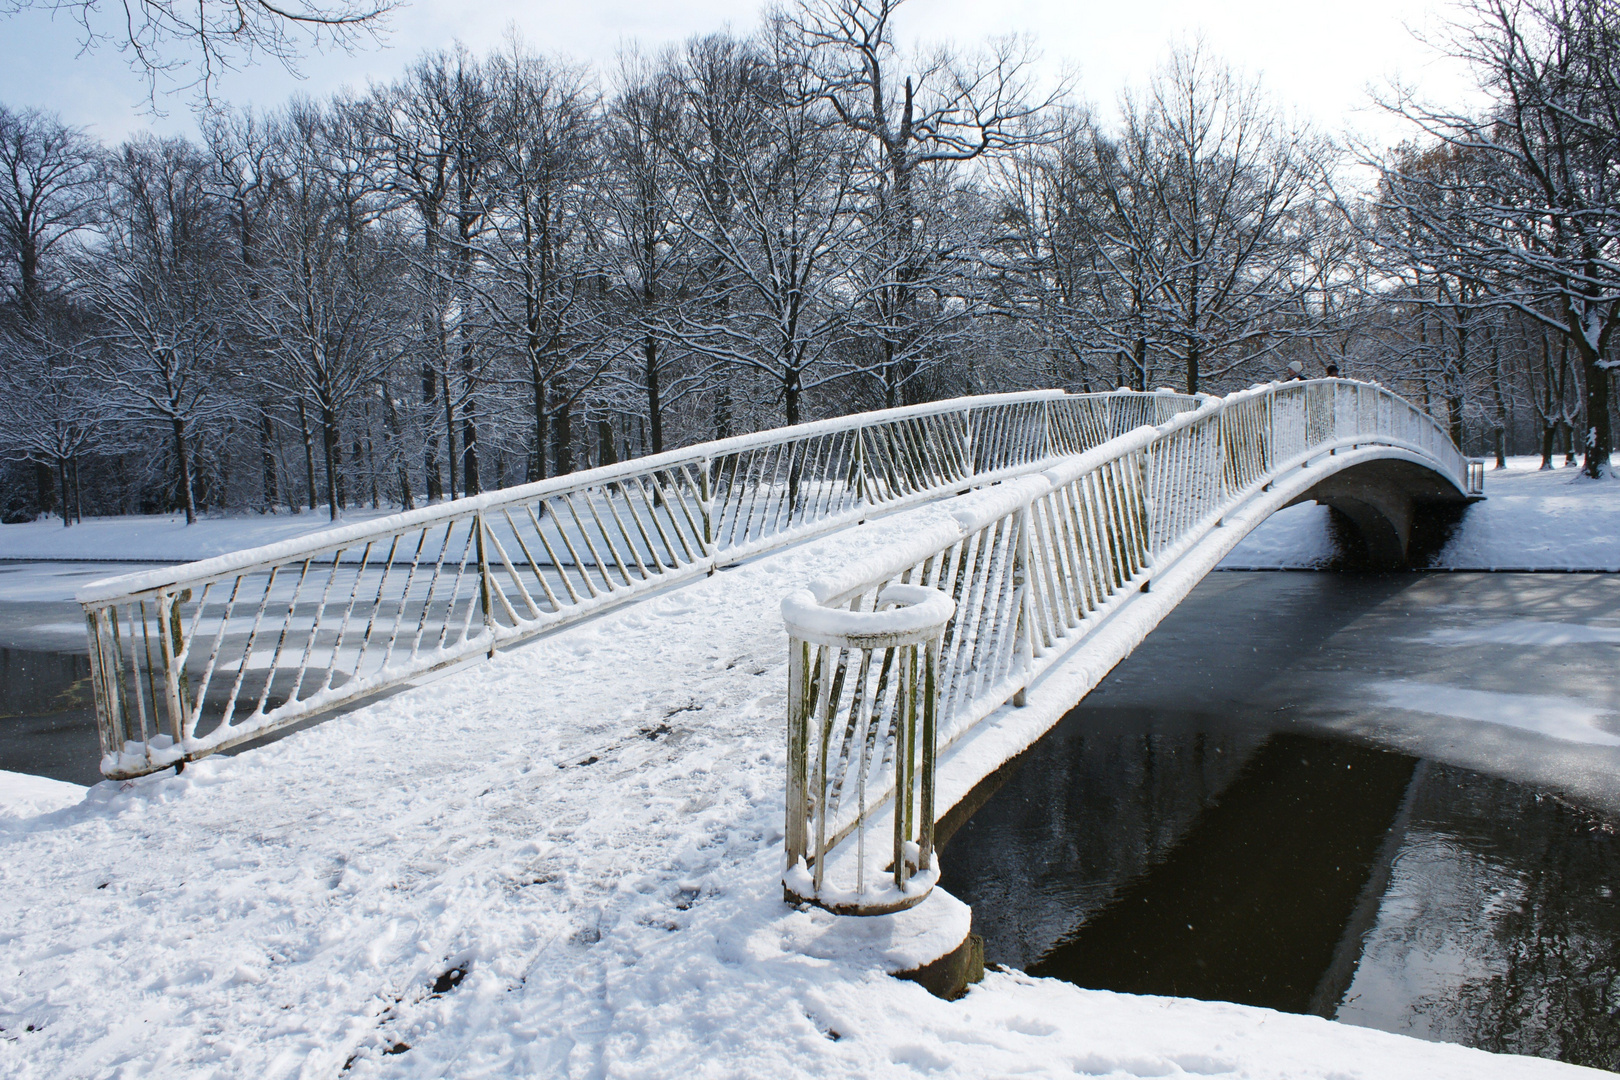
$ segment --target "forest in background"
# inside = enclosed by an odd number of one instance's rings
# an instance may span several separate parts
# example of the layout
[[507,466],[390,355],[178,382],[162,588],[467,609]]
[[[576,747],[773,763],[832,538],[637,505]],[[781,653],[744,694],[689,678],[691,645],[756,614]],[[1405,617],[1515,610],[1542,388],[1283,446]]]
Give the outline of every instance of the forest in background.
[[144,136],[106,147],[44,111],[0,106],[0,510],[5,521],[124,513],[293,512],[413,506],[788,423],[966,394],[1045,387],[1225,391],[1284,376],[1288,363],[1380,382],[1426,407],[1472,455],[1532,454],[1605,472],[1615,423],[1616,320],[1620,318],[1620,10],[1609,0],[1474,0],[1462,8],[1442,48],[1470,63],[1489,106],[1476,114],[1450,111],[1395,89],[1385,105],[1412,121],[1407,143],[1372,153],[1308,129],[1196,42],[1173,51],[1145,89],[1103,109],[1050,89],[1025,41],[907,53],[892,38],[893,0],[806,0],[767,12],[752,35],[710,34],[655,52],[625,51],[609,71],[577,66],[512,38],[484,57],[455,46],[420,57],[397,81],[273,111],[213,108],[198,140]]

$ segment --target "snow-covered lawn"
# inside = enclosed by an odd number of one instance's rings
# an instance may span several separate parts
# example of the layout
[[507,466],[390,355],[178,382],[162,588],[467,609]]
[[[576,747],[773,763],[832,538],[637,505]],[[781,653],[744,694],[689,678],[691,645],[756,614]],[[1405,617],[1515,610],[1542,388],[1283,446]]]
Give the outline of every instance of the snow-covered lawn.
[[[1506,470],[1487,469],[1485,476],[1486,501],[1471,506],[1432,566],[1453,570],[1559,570],[1620,571],[1620,477],[1591,482],[1574,467],[1540,471],[1540,457],[1512,457]],[[1221,564],[1222,569],[1284,569],[1317,567],[1334,556],[1326,507],[1307,502],[1278,512],[1236,547]]]
[[580,626],[239,757],[207,759],[178,776],[91,788],[80,802],[56,810],[0,775],[0,1075],[22,1079],[64,1076],[411,1076],[839,1077],[1035,1075],[1434,1078],[1603,1075],[1546,1061],[1507,1057],[1255,1008],[1084,991],[1066,983],[995,972],[959,1002],[945,1003],[883,973],[883,955],[905,945],[885,921],[852,924],[783,905],[780,889],[786,671],[778,602],[789,590],[907,532],[903,515],[785,551]]
[[[203,517],[188,527],[183,515],[134,516],[90,518],[65,528],[59,518],[0,526],[0,559],[149,561],[164,562],[194,561],[257,546],[294,539],[333,526],[325,510],[290,514]],[[344,511],[338,524],[352,524],[392,514],[397,510],[361,510]]]

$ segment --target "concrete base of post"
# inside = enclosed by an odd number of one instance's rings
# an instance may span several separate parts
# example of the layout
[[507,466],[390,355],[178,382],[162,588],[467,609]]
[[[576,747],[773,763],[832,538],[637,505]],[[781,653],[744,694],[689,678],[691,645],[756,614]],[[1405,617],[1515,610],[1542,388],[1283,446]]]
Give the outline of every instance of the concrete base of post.
[[984,939],[971,931],[957,948],[936,960],[917,968],[895,973],[895,977],[916,982],[935,996],[948,1001],[961,997],[969,986],[982,980],[984,973]]

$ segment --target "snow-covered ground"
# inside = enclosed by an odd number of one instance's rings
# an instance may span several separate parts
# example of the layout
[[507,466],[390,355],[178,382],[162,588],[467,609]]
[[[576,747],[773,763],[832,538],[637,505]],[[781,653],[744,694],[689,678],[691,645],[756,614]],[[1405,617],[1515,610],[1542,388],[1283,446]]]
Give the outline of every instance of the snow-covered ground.
[[[1540,457],[1512,457],[1506,470],[1486,469],[1485,501],[1472,505],[1432,565],[1437,570],[1535,570],[1620,571],[1620,477],[1591,482],[1575,467],[1540,471]],[[1241,542],[1221,564],[1221,569],[1306,569],[1321,566],[1336,554],[1329,532],[1328,508],[1308,502],[1278,512]]]
[[[93,560],[178,562],[198,560],[249,548],[293,539],[333,526],[326,511],[203,518],[187,527],[183,514],[90,518],[66,528],[57,517],[27,523],[0,525],[0,560]],[[343,512],[339,524],[353,524],[398,512],[362,509]]]
[[30,774],[0,771],[0,820],[28,818],[76,805],[83,801],[87,787]]
[[883,973],[904,961],[903,927],[880,920],[857,923],[783,905],[780,888],[786,670],[778,600],[793,589],[907,533],[904,515],[793,548],[571,629],[239,757],[207,759],[177,776],[98,786],[63,808],[1,780],[0,871],[0,1075],[22,1079],[65,1076],[553,1076],[1162,1076],[1487,1078],[1602,1074],[1236,1005],[1118,995],[998,972],[953,1004]]

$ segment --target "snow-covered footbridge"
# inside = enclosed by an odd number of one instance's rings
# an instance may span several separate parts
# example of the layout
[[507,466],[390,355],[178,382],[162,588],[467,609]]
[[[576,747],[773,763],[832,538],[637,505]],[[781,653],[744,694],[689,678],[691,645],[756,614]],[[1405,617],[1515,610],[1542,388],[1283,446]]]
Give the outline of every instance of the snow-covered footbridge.
[[[994,395],[865,414],[726,440],[427,508],[207,561],[103,581],[83,591],[106,776],[125,779],[179,765],[453,666],[791,545],[905,511],[898,533],[785,599],[790,659],[785,834],[788,894],[844,912],[894,911],[922,900],[937,877],[931,842],[936,815],[1027,746],[1138,643],[1244,535],[1278,508],[1306,498],[1330,503],[1354,520],[1374,560],[1400,562],[1422,506],[1477,495],[1483,476],[1424,412],[1378,386],[1340,379],[1265,386],[1220,398],[1148,393]],[[599,658],[602,679],[626,678],[614,656]]]
[[[1033,395],[965,400],[760,434],[332,531],[313,539],[94,586],[85,593],[108,774],[117,777],[53,812],[0,821],[0,1074],[15,1077],[207,1074],[268,1080],[300,1076],[834,1076],[1063,1074],[1296,1076],[1346,1072],[1391,1077],[1550,1075],[1559,1067],[1239,1006],[1111,995],[1003,971],[956,1005],[886,976],[952,953],[969,933],[968,908],[937,887],[919,906],[878,918],[841,918],[811,904],[783,905],[783,886],[826,907],[870,910],[913,902],[934,877],[927,827],[982,776],[1045,732],[1247,530],[1282,504],[1315,494],[1334,501],[1395,555],[1414,504],[1464,495],[1478,478],[1420,412],[1374,386],[1328,381],[1256,389],[1217,401],[1167,394]],[[241,756],[207,755],[348,702],[353,712]]]

